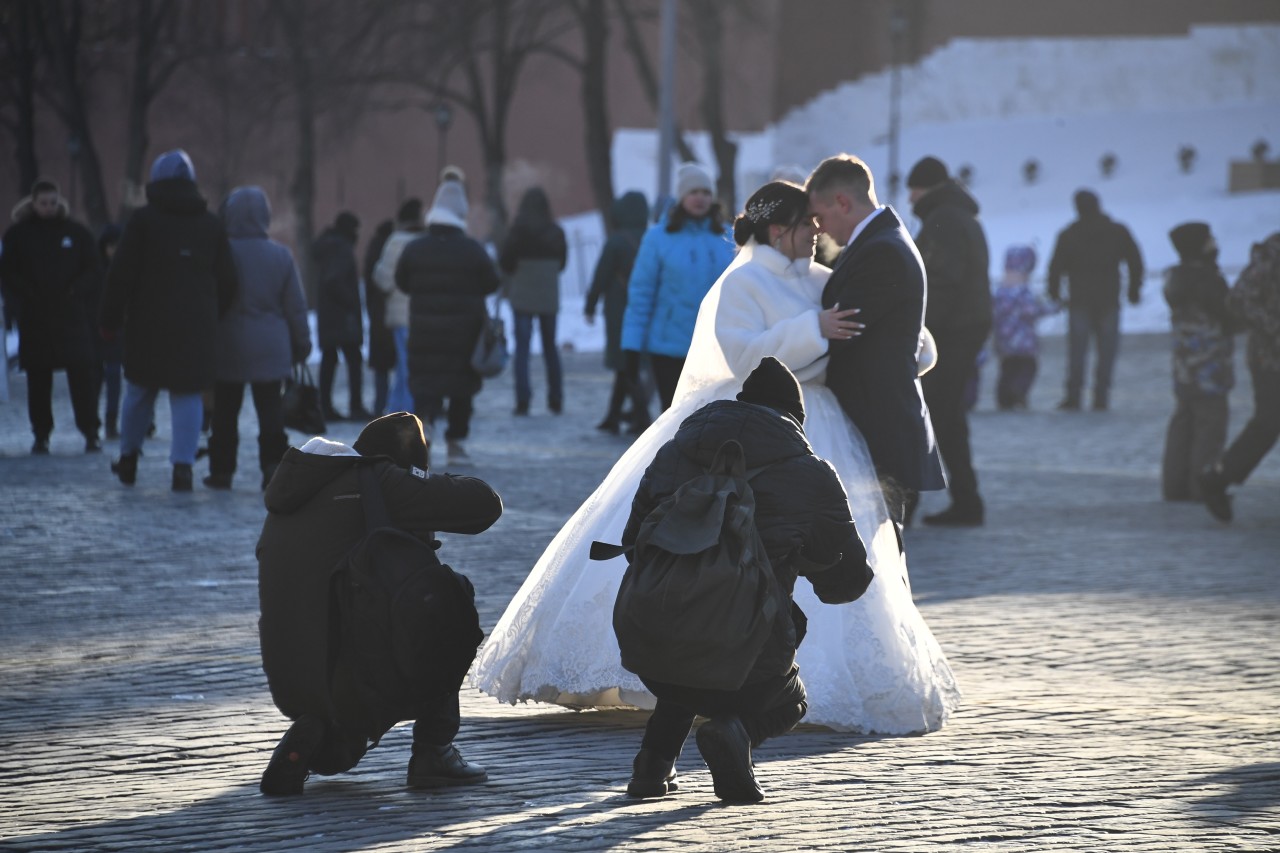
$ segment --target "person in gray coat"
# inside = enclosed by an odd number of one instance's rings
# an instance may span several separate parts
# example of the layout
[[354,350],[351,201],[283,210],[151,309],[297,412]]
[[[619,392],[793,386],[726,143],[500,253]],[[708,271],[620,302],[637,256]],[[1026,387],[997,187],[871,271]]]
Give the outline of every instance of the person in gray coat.
[[261,187],[249,186],[234,189],[223,203],[222,213],[241,287],[236,300],[218,325],[212,430],[209,442],[210,474],[204,480],[206,487],[229,490],[237,466],[238,424],[246,383],[250,386],[259,425],[259,462],[264,490],[288,447],[283,422],[280,383],[291,374],[292,365],[305,360],[312,349],[304,296],[297,267],[290,249],[268,237],[271,213],[268,199]]
[[567,251],[565,234],[552,215],[547,195],[541,187],[533,187],[523,194],[517,213],[499,254],[499,265],[506,278],[501,292],[510,303],[515,318],[515,347],[514,364],[516,401],[514,415],[528,415],[532,393],[529,362],[530,347],[534,320],[538,322],[546,377],[548,410],[559,415],[563,406],[563,376],[556,340],[556,325],[559,308],[559,275],[566,265]]

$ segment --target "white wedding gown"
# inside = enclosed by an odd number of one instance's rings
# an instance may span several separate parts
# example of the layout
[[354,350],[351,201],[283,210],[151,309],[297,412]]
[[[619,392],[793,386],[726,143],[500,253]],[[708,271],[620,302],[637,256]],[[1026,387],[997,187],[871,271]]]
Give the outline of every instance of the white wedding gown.
[[848,493],[851,510],[875,572],[875,579],[859,601],[837,606],[821,604],[804,578],[797,581],[794,598],[808,617],[808,632],[798,652],[798,661],[810,704],[804,722],[864,733],[901,734],[938,730],[958,703],[960,695],[946,657],[912,601],[906,568],[863,440],[824,384],[827,343],[817,325],[820,296],[829,270],[806,260],[790,261],[774,249],[749,242],[704,299],[674,403],[633,444],[547,547],[477,656],[471,683],[504,702],[529,700],[573,707],[653,707],[654,700],[635,675],[622,669],[611,614],[626,559],[595,563],[587,558],[592,540],[619,543],[639,481],[659,447],[672,436],[684,418],[711,400],[732,398],[763,355],[773,355],[789,366],[801,381],[806,412],[804,429],[816,454],[832,462]]

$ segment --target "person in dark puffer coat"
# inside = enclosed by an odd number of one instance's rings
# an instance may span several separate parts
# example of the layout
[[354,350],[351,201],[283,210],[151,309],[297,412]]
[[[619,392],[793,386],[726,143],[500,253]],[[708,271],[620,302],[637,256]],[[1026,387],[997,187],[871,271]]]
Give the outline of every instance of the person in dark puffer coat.
[[19,333],[19,363],[27,375],[29,421],[34,437],[32,454],[43,455],[49,453],[49,437],[54,427],[52,401],[53,373],[65,369],[76,426],[84,438],[86,452],[100,451],[95,386],[96,299],[99,294],[99,266],[95,240],[86,227],[70,218],[68,205],[55,183],[43,178],[35,182],[30,195],[18,203],[12,212],[13,224],[4,232],[0,268],[0,286],[4,287],[6,308],[16,316]]
[[220,317],[230,308],[237,291],[237,277],[227,234],[219,218],[209,210],[196,185],[194,168],[185,152],[177,148],[159,156],[153,164],[146,191],[148,203],[129,217],[109,271],[101,316],[101,329],[108,340],[123,327],[125,391],[121,414],[120,456],[111,467],[124,485],[135,483],[138,454],[153,420],[156,395],[163,389],[169,391],[172,431],[170,456],[174,491],[190,491],[203,417],[202,393],[215,382],[217,325]]
[[474,397],[483,383],[469,362],[487,315],[485,298],[499,287],[498,271],[482,246],[464,233],[468,204],[461,184],[453,180],[442,183],[426,216],[427,233],[406,245],[394,270],[396,287],[409,295],[409,383],[416,414],[422,419],[430,445],[434,435],[434,426],[448,399],[446,438],[449,466],[466,465],[470,461],[463,442],[468,437]]
[[[341,558],[365,536],[366,520],[360,494],[360,466],[373,465],[392,526],[437,547],[436,531],[475,535],[489,528],[502,515],[502,499],[485,483],[472,477],[426,474],[427,450],[420,420],[408,413],[395,413],[370,422],[351,447],[319,437],[287,451],[264,496],[268,512],[256,550],[259,565],[260,633],[263,666],[274,702],[283,714],[295,721],[276,748],[261,781],[261,792],[270,795],[301,795],[308,773],[335,774],[353,768],[381,732],[365,732],[356,722],[375,710],[362,707],[340,648],[343,638],[331,597],[331,577]],[[408,785],[429,788],[479,783],[487,779],[485,769],[464,759],[453,744],[461,722],[456,691],[440,699],[428,700],[415,717]]]
[[[360,221],[353,213],[344,211],[338,214],[334,222],[314,243],[311,250],[317,297],[317,333],[322,353],[319,378],[322,406],[326,420],[334,421],[347,419],[364,422],[372,417],[363,404],[363,360],[361,349],[363,341],[362,308],[360,292],[360,275],[355,253]],[[339,353],[346,363],[349,395],[349,413],[346,418],[337,411],[332,402],[332,393]]]
[[622,539],[622,547],[633,546],[645,517],[678,487],[707,470],[724,441],[735,440],[742,446],[747,470],[767,466],[750,481],[756,500],[755,522],[777,581],[791,608],[779,614],[772,636],[758,656],[743,686],[735,691],[690,688],[641,678],[658,700],[635,760],[628,792],[633,798],[656,797],[675,789],[675,764],[697,714],[709,718],[697,731],[697,745],[712,774],[716,796],[729,802],[757,802],[764,797],[751,769],[750,748],[793,729],[808,709],[794,654],[805,633],[806,617],[790,599],[798,575],[808,578],[821,602],[836,604],[858,599],[874,577],[850,514],[844,489],[830,464],[814,455],[802,430],[804,411],[800,386],[785,364],[767,356],[745,381],[737,400],[715,400],[688,417],[671,440],[660,448],[640,483]]
[[949,177],[945,165],[934,157],[924,157],[912,169],[907,180],[914,212],[922,224],[915,241],[926,269],[928,293],[924,323],[935,340],[939,355],[937,367],[920,378],[922,391],[929,410],[939,450],[948,475],[949,508],[922,519],[928,525],[981,526],[985,514],[972,461],[967,412],[971,405],[965,394],[976,382],[978,359],[993,322],[989,276],[989,249],[979,217],[979,204],[959,182]]

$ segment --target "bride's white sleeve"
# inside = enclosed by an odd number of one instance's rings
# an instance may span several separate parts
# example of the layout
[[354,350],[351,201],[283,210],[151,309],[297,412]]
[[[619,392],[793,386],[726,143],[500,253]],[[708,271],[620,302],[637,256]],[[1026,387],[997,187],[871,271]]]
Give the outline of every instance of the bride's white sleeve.
[[827,341],[821,334],[817,308],[769,324],[761,301],[769,295],[754,293],[752,287],[741,281],[727,281],[716,317],[716,334],[730,368],[736,376],[747,376],[765,356],[774,356],[795,372],[827,354]]

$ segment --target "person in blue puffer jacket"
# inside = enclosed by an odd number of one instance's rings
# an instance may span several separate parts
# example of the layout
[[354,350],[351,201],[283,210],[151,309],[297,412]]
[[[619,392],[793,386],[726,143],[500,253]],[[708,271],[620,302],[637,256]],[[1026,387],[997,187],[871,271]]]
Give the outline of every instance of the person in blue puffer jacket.
[[676,203],[659,222],[649,228],[642,239],[629,280],[627,306],[623,322],[621,347],[626,354],[628,373],[637,374],[639,353],[647,353],[664,411],[671,405],[691,339],[701,300],[734,257],[734,244],[725,230],[722,207],[713,199],[711,174],[695,163],[685,163],[677,170]]

